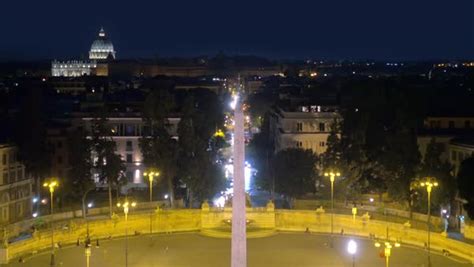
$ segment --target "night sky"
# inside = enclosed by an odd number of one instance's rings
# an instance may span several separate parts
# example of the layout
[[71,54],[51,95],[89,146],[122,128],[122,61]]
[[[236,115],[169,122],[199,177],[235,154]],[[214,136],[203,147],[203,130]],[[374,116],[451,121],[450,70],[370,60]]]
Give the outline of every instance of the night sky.
[[128,1],[114,0],[43,0],[18,0],[14,1],[2,1],[0,20],[0,59],[27,59],[76,58],[86,55],[100,27],[104,26],[118,52],[118,58],[162,56],[192,56],[216,53],[220,51],[230,54],[252,54],[277,58],[372,59],[413,60],[474,58],[474,5],[472,0],[314,0],[310,1],[224,0],[219,1],[201,0],[133,0]]

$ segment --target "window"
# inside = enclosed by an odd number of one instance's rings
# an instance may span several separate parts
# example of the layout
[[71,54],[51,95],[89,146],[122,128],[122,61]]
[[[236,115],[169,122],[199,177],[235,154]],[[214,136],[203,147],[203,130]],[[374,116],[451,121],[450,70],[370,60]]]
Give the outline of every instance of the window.
[[326,145],[324,141],[321,141],[319,145],[321,146],[319,147],[324,147]]
[[296,147],[298,148],[302,148],[303,147],[303,143],[300,141],[296,141]]
[[471,121],[467,120],[465,122],[465,127],[466,129],[470,129],[471,127]]
[[57,158],[57,162],[60,166],[62,164],[63,160],[61,156],[58,156]]
[[10,182],[12,183],[16,181],[16,171],[11,171],[9,175],[10,177]]
[[436,121],[430,121],[430,128],[434,129],[435,127],[436,129]]
[[2,211],[2,219],[3,221],[7,221],[8,219],[8,210],[7,208],[3,208]]
[[129,171],[126,172],[126,177],[128,182],[132,182],[133,180],[133,172]]
[[132,141],[127,141],[126,144],[126,151],[133,151],[133,145]]
[[4,172],[3,175],[3,180],[4,184],[9,184],[9,174],[8,172]]
[[321,132],[325,132],[325,123],[319,123],[319,131]]
[[447,126],[451,129],[455,128],[455,126],[454,121],[449,121],[449,126]]
[[457,155],[456,151],[452,151],[451,153],[451,157],[452,161],[456,161],[457,159]]
[[22,168],[18,169],[17,170],[17,178],[18,180],[22,180],[24,179],[23,170]]
[[126,125],[125,130],[125,135],[128,136],[134,136],[135,134],[135,125]]
[[21,203],[17,203],[17,207],[16,208],[18,217],[19,216],[23,216],[23,203],[19,202]]
[[2,159],[3,165],[7,165],[7,154],[3,154]]
[[303,130],[303,123],[299,122],[295,125],[298,127],[296,127],[298,132],[302,132]]
[[133,154],[127,154],[126,157],[126,162],[128,163],[132,163],[133,162],[132,155]]

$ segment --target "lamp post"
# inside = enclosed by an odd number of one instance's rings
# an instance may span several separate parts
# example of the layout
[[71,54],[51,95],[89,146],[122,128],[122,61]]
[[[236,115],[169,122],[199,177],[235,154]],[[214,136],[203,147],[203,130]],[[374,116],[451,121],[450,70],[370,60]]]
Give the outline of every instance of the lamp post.
[[125,224],[126,222],[125,231],[126,231],[125,236],[125,266],[127,267],[128,265],[128,217],[129,209],[130,207],[134,207],[136,206],[136,202],[129,202],[127,198],[124,203],[117,203],[117,207],[121,208],[122,206],[125,217]]
[[324,175],[326,177],[330,177],[331,187],[331,244],[332,246],[332,242],[334,229],[333,219],[334,215],[334,185],[335,177],[339,177],[341,175],[339,172],[335,172],[331,171],[329,172],[325,172]]
[[[148,177],[149,183],[149,201],[151,206],[152,200],[152,195],[153,183],[154,177],[158,177],[160,174],[159,172],[155,171],[144,172],[144,176]],[[153,231],[152,225],[153,219],[152,221],[153,212],[153,210],[150,214],[150,234],[152,234],[152,229]]]
[[348,243],[347,249],[349,254],[353,255],[352,256],[352,267],[355,267],[355,255],[357,251],[357,243],[353,240],[351,239]]
[[430,239],[431,225],[430,221],[431,213],[431,192],[433,187],[437,187],[438,185],[434,177],[426,177],[425,180],[420,183],[421,187],[426,187],[428,204],[428,217],[427,221],[428,227],[428,238],[427,242],[428,258],[428,267],[432,266],[431,265],[430,252]]
[[51,181],[43,183],[43,187],[48,188],[49,188],[50,196],[50,203],[51,223],[51,255],[50,266],[55,266],[55,257],[54,236],[54,232],[53,219],[54,207],[53,203],[54,197],[54,193],[55,189],[59,184],[55,179],[51,179]]
[[[389,259],[391,255],[391,250],[393,247],[398,248],[401,246],[399,242],[392,243],[388,241],[383,243],[384,248],[385,264],[386,267],[389,267]],[[383,245],[379,242],[376,242],[374,246],[378,248],[382,246]]]

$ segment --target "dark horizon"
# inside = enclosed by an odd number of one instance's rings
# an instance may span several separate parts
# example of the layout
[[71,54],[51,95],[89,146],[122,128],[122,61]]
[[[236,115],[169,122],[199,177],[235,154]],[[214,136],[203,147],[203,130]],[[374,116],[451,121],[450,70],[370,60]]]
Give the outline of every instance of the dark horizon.
[[452,2],[423,0],[414,2],[407,0],[381,2],[370,0],[355,3],[350,1],[313,2],[295,1],[290,3],[237,1],[225,5],[209,1],[177,3],[156,1],[152,3],[140,0],[133,3],[107,0],[98,1],[84,0],[81,5],[71,6],[60,1],[39,2],[27,0],[22,3],[14,2],[3,3],[4,10],[9,10],[0,19],[0,30],[3,36],[0,46],[0,60],[26,60],[76,58],[86,55],[101,26],[104,27],[115,47],[118,59],[164,57],[191,57],[216,54],[222,51],[226,54],[253,55],[275,59],[287,59],[360,60],[364,59],[405,61],[450,60],[474,59],[474,7],[472,1]]

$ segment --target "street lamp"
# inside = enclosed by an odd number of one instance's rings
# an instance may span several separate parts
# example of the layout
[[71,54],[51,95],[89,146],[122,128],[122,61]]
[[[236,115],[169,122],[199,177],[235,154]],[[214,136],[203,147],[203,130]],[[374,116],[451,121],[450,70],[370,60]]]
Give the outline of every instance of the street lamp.
[[391,250],[393,247],[398,248],[402,245],[398,242],[392,243],[388,241],[387,241],[383,243],[378,242],[374,243],[375,247],[380,248],[382,245],[382,243],[384,247],[385,265],[387,267],[389,267],[389,258],[391,255]]
[[324,175],[326,177],[330,177],[331,187],[331,241],[332,241],[334,229],[333,219],[334,211],[334,185],[335,177],[338,177],[342,175],[338,172],[330,171],[329,172],[325,172]]
[[51,255],[50,266],[55,266],[55,257],[54,252],[55,254],[54,247],[54,232],[53,219],[53,215],[54,209],[53,211],[54,205],[53,207],[54,193],[55,189],[59,184],[55,179],[51,179],[49,182],[45,182],[42,187],[49,188],[50,196],[50,203],[51,223]]
[[427,243],[428,257],[428,266],[430,267],[431,265],[430,252],[430,239],[431,225],[430,221],[431,213],[431,192],[433,187],[437,187],[438,183],[434,177],[426,177],[425,180],[420,183],[421,187],[426,187],[427,194],[428,196],[427,201],[428,199],[428,217],[427,221],[428,227],[428,239]]
[[352,255],[352,267],[355,267],[355,255],[357,251],[357,243],[353,240],[351,239],[348,243],[347,249],[348,253]]
[[130,207],[134,207],[136,206],[136,202],[129,202],[126,198],[124,203],[117,203],[117,207],[121,208],[122,206],[124,212],[126,225],[125,228],[126,233],[125,234],[126,237],[125,242],[125,258],[126,262],[125,266],[127,267],[128,265],[128,217],[129,209]]
[[[144,176],[148,177],[149,181],[149,196],[150,206],[152,202],[152,188],[154,177],[158,177],[160,174],[159,172],[155,171],[144,172]],[[150,214],[150,234],[152,234],[152,222],[153,210]]]

